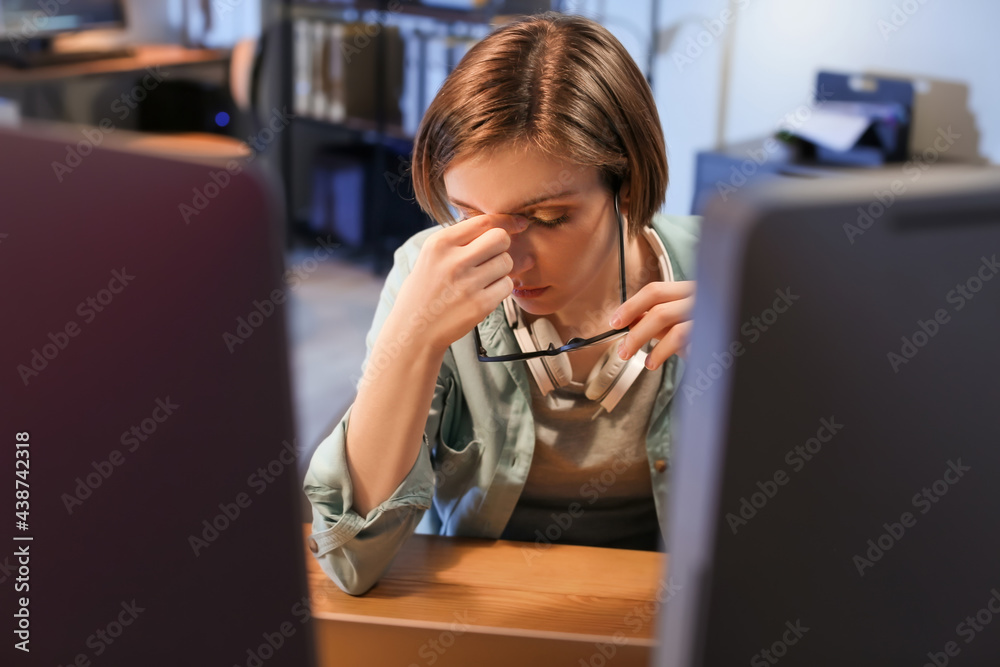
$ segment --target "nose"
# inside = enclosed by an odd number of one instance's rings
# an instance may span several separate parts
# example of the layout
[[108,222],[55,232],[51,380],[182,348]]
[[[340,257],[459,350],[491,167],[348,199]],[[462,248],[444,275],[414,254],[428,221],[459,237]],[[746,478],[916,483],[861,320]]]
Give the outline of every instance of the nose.
[[519,276],[525,273],[535,266],[534,250],[533,250],[528,232],[532,228],[529,226],[527,230],[517,233],[510,234],[511,244],[507,251],[513,260],[514,266],[508,275],[515,279]]

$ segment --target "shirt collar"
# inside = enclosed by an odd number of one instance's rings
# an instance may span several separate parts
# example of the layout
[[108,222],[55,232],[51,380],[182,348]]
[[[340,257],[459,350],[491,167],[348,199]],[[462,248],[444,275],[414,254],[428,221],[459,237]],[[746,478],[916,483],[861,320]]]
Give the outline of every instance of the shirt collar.
[[[507,323],[502,303],[487,316],[485,320],[478,325],[481,339],[483,345],[490,356],[498,356],[521,353],[520,348],[511,329]],[[528,374],[525,360],[504,362],[478,362],[500,364],[506,367],[518,387],[529,400],[531,395]]]

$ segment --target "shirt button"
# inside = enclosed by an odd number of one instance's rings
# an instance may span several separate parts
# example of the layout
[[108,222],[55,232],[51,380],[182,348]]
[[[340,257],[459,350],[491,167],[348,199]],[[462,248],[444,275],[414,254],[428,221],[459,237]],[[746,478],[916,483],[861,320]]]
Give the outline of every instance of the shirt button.
[[308,547],[310,551],[314,554],[318,552],[319,548],[317,542],[311,536],[308,540]]
[[657,472],[662,473],[666,470],[668,466],[666,461],[663,459],[659,459],[655,461],[654,466]]

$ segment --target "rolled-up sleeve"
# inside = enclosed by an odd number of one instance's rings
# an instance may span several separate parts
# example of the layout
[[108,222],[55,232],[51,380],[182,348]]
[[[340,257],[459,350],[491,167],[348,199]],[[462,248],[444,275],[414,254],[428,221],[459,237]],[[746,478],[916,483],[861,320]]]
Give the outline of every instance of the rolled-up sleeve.
[[352,508],[353,490],[346,459],[346,434],[350,410],[334,430],[319,446],[313,456],[304,483],[304,490],[312,506],[313,520],[310,547],[323,570],[344,591],[353,595],[361,595],[372,588],[389,567],[402,544],[411,536],[426,510],[431,507],[434,490],[434,475],[424,436],[424,446],[410,471],[390,497],[362,517]]
[[[391,496],[362,517],[353,509],[353,486],[347,463],[346,438],[353,405],[329,435],[322,441],[312,456],[304,481],[303,489],[312,507],[312,533],[309,547],[324,571],[346,593],[359,596],[371,589],[388,569],[403,543],[412,535],[428,509],[432,509],[435,477],[428,437],[437,438],[444,398],[442,375],[438,381],[423,438],[422,448],[409,472]],[[361,370],[367,367],[373,345],[394,303],[400,287],[417,255],[420,243],[427,236],[423,233],[396,251],[393,267],[386,279],[367,339],[367,353]]]

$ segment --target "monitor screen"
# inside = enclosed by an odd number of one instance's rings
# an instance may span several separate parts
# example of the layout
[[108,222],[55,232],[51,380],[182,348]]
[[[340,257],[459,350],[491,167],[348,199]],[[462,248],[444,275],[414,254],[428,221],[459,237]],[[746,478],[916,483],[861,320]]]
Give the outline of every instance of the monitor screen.
[[37,0],[0,0],[0,35],[11,37],[20,35],[24,40],[67,32],[106,27],[120,27],[126,23],[121,0],[52,0],[48,3]]
[[1000,474],[999,383],[1000,279],[1000,170],[941,166],[916,176],[896,166],[862,177],[777,183],[708,205],[699,242],[692,350],[680,390],[671,495],[669,586],[678,593],[665,605],[657,667],[706,667],[720,665],[996,665],[1000,650],[1000,501],[996,481]]
[[[52,164],[65,159],[67,143],[79,141],[81,127],[26,120],[21,128],[0,128],[1,284],[8,285],[31,268],[45,279],[24,280],[0,296],[4,324],[0,358],[0,417],[7,455],[0,466],[10,497],[17,478],[22,494],[5,505],[23,515],[6,523],[0,560],[0,615],[5,623],[0,666],[85,665],[108,667],[141,665],[314,666],[301,501],[294,460],[302,455],[295,438],[286,341],[287,290],[282,259],[284,225],[275,191],[255,162],[228,173],[218,160],[184,158],[137,147],[137,136],[117,129],[60,183],[53,177]],[[222,173],[228,176],[217,197],[186,226],[177,206]],[[224,339],[255,306],[272,309],[237,346],[227,349]]]

